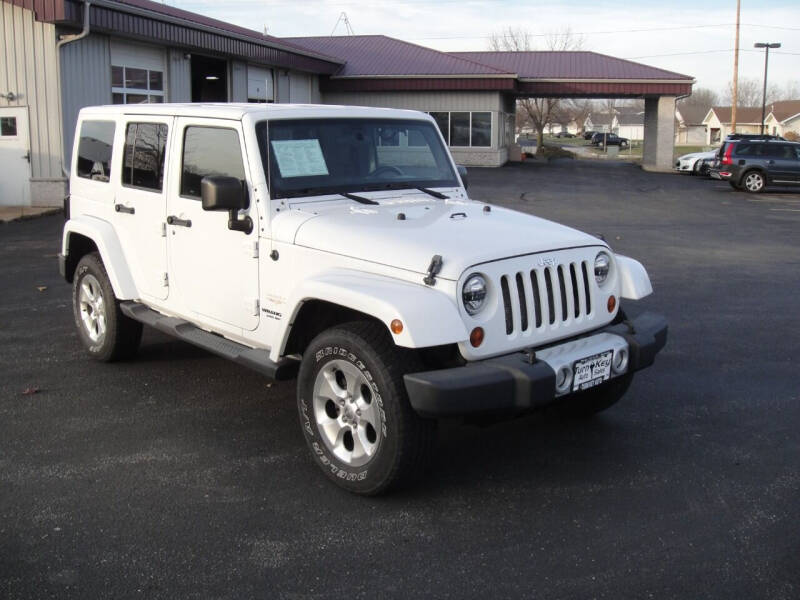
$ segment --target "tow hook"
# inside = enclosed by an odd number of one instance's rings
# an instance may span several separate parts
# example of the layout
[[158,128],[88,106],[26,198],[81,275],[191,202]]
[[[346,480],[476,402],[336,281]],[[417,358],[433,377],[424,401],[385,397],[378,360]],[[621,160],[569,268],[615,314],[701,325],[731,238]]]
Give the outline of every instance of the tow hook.
[[427,272],[427,276],[423,280],[426,285],[430,286],[434,286],[436,282],[435,277],[441,270],[443,262],[441,255],[434,255],[429,266]]

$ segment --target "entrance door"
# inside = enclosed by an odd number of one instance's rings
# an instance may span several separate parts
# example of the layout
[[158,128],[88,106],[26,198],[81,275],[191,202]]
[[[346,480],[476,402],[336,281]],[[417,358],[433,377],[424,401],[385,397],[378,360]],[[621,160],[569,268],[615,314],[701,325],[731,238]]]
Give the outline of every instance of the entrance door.
[[[259,320],[258,304],[259,280],[257,249],[257,228],[248,234],[228,228],[229,213],[202,210],[201,201],[201,180],[206,176],[220,175],[238,178],[246,191],[247,180],[240,122],[217,119],[177,119],[173,139],[182,141],[182,148],[170,167],[172,172],[168,196],[167,237],[170,268],[170,298],[175,309],[199,320],[209,319],[246,330],[255,330]],[[258,218],[252,207],[245,211],[257,224]]]
[[28,107],[1,107],[0,112],[0,205],[9,206],[30,206],[30,151],[28,129]]

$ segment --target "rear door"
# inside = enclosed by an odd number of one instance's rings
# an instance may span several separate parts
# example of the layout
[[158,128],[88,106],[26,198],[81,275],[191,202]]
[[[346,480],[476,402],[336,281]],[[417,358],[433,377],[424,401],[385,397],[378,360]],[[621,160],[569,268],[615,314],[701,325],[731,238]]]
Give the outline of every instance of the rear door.
[[121,124],[125,129],[122,133],[124,142],[119,186],[115,198],[114,224],[137,287],[142,295],[161,300],[168,297],[166,230],[165,224],[167,203],[166,199],[165,158],[168,154],[174,118],[168,117],[147,116],[129,119]]
[[[195,321],[216,322],[245,330],[255,330],[259,321],[259,286],[257,229],[248,234],[228,228],[229,213],[202,210],[200,184],[203,177],[217,175],[235,177],[241,180],[251,195],[240,121],[179,118],[174,125],[179,152],[172,152],[174,170],[170,177],[167,218],[171,306]],[[257,223],[256,207],[250,206],[240,214],[248,215]]]
[[797,161],[796,154],[793,147],[789,144],[771,143],[764,144],[764,153],[770,175],[771,181],[778,184],[783,183],[793,183],[797,181]]
[[28,132],[28,107],[0,107],[0,205],[10,205],[25,206],[30,204],[30,150]]

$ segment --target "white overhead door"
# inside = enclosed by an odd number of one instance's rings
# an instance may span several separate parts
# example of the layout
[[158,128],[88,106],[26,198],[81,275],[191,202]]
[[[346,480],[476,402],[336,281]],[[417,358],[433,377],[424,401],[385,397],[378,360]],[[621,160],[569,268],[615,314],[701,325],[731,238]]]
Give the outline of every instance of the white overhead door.
[[274,102],[274,96],[273,73],[271,69],[249,65],[247,69],[248,89],[247,102]]
[[164,48],[124,41],[112,40],[110,46],[110,50],[112,70],[112,100],[115,104],[154,103],[164,102],[167,88],[166,71],[166,53]]
[[11,206],[30,206],[30,151],[28,129],[28,107],[1,107],[0,112],[0,205]]

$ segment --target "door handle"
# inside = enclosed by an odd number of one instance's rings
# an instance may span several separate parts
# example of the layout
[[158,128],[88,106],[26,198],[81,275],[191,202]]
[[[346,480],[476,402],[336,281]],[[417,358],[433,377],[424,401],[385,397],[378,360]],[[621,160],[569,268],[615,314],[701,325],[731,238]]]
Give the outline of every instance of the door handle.
[[192,221],[187,219],[185,220],[171,215],[167,217],[167,224],[172,225],[186,227],[192,227]]
[[22,158],[26,159],[29,164],[31,161],[31,154],[29,150]]
[[135,208],[126,206],[122,204],[115,204],[115,211],[117,212],[129,214],[135,214]]

